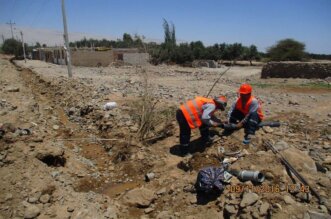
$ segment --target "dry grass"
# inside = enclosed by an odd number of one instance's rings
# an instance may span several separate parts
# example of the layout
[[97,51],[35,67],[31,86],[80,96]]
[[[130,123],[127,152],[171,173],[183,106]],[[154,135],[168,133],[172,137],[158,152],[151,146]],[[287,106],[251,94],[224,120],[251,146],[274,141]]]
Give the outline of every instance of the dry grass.
[[141,95],[141,99],[134,103],[136,113],[139,126],[138,132],[137,132],[139,140],[145,143],[152,143],[158,140],[166,137],[172,135],[172,129],[173,131],[172,123],[175,117],[175,108],[167,106],[160,106],[159,100],[154,97],[154,88],[150,85],[148,73],[145,68],[137,68],[137,74],[141,75],[143,90]]

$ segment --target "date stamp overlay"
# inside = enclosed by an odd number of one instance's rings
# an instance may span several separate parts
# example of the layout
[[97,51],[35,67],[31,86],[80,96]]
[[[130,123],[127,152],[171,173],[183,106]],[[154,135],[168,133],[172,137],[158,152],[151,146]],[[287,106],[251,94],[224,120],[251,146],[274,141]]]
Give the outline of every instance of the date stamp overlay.
[[250,191],[256,193],[280,193],[281,191],[285,191],[291,193],[297,191],[304,193],[309,193],[309,186],[302,185],[299,187],[295,184],[285,184],[285,188],[284,186],[282,187],[278,184],[266,185],[268,184],[256,185],[237,184],[235,185],[230,185],[226,186],[226,189],[231,193],[237,193],[248,192]]

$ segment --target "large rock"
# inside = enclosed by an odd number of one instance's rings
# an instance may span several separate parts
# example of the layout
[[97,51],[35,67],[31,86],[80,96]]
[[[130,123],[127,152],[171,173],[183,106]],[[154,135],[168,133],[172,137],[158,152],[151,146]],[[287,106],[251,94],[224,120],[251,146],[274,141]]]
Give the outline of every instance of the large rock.
[[310,156],[303,152],[295,148],[289,148],[285,150],[281,152],[281,153],[296,170],[300,172],[303,171],[307,173],[316,172],[317,172],[316,164],[315,163]]
[[154,192],[148,189],[144,188],[137,188],[130,191],[126,194],[124,195],[123,200],[125,203],[131,206],[142,207],[148,207],[155,199],[156,198]]
[[37,217],[40,214],[41,210],[35,205],[28,205],[25,210],[24,214],[24,218],[29,219]]
[[255,193],[249,192],[248,193],[244,193],[241,203],[240,202],[240,207],[244,208],[248,206],[252,205],[257,201],[259,200],[259,196]]

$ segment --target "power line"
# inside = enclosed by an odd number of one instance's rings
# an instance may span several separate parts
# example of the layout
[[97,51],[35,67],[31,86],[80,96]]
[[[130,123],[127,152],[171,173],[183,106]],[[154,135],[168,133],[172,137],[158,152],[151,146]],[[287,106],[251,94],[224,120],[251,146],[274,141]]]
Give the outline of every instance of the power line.
[[13,25],[17,25],[14,23],[12,23],[11,19],[9,23],[7,23],[9,22],[5,23],[9,25],[11,29],[12,39],[14,39],[13,30]]

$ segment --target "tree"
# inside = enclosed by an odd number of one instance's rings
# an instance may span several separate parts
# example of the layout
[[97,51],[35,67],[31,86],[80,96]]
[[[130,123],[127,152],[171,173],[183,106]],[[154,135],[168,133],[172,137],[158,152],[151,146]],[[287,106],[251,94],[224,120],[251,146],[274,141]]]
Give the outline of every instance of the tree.
[[227,47],[229,59],[234,61],[234,65],[237,59],[238,60],[242,56],[244,48],[243,47],[241,43],[236,43],[228,45],[228,49]]
[[252,65],[252,60],[254,59],[256,59],[254,60],[259,59],[259,53],[256,46],[254,45],[249,46],[251,47],[244,47],[243,55],[243,59],[251,61],[250,62],[251,67]]
[[305,48],[305,44],[297,41],[293,39],[283,39],[285,40],[280,40],[277,44],[269,48],[267,51],[269,58],[274,61],[301,61],[306,57]]
[[44,48],[48,47],[46,46],[48,45],[44,43],[42,46]]
[[37,41],[34,47],[36,48],[40,48],[41,46],[42,45],[38,42]]
[[192,51],[190,48],[189,44],[185,43],[183,43],[176,47],[175,54],[172,61],[173,61],[179,64],[183,64],[187,62],[192,62],[194,58]]
[[123,36],[123,42],[124,46],[122,47],[129,48],[132,44],[133,46],[133,40],[130,34],[126,33],[124,33]]
[[203,59],[205,56],[205,48],[202,42],[200,41],[195,41],[197,42],[192,42],[190,43],[190,47],[193,53],[194,59]]
[[[23,50],[22,43],[14,39],[6,39],[3,44],[2,47],[2,51],[6,54],[16,55],[14,56],[16,57],[21,56],[23,54]],[[28,46],[26,43],[25,45],[26,49]]]

